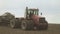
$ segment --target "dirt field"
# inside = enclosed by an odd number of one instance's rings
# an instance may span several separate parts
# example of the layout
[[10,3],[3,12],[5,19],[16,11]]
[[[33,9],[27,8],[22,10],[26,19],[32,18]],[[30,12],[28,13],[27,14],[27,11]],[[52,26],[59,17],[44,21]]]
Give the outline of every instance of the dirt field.
[[30,31],[24,31],[19,28],[13,29],[8,26],[4,25],[1,25],[0,28],[0,34],[60,34],[60,24],[56,25],[58,24],[49,24],[48,30],[44,30],[36,31],[38,30],[32,31],[34,30]]

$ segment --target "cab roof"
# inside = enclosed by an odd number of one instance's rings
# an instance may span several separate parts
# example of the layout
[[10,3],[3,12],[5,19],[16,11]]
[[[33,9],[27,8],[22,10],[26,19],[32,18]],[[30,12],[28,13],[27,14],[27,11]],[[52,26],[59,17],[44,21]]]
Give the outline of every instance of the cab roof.
[[38,9],[27,9],[30,10],[38,11]]

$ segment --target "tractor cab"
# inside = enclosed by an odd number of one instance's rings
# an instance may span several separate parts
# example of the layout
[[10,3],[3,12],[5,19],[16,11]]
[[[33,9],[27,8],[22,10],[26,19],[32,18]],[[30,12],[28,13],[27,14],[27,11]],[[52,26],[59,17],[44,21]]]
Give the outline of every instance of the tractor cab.
[[32,15],[37,15],[38,17],[38,14],[39,10],[37,9],[28,9],[28,7],[26,7],[26,17],[27,19],[31,19]]
[[39,18],[39,9],[28,9],[28,7],[26,7],[26,14],[25,12],[26,16],[25,14],[27,20],[28,19],[33,19],[35,21],[41,21],[39,22],[43,21],[41,22],[45,21],[45,17],[41,17],[41,15]]

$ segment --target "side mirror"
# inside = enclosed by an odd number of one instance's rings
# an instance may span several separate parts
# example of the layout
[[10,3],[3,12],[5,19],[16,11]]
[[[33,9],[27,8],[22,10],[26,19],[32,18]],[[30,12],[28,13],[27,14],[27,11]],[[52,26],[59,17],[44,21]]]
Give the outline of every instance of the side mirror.
[[41,14],[42,16],[42,11]]

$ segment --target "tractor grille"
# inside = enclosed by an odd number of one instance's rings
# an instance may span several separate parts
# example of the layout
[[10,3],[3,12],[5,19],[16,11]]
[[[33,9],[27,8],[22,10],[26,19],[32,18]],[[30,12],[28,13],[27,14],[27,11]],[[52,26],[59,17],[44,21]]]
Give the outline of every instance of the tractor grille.
[[39,18],[39,22],[42,23],[46,22],[45,21],[45,18]]

